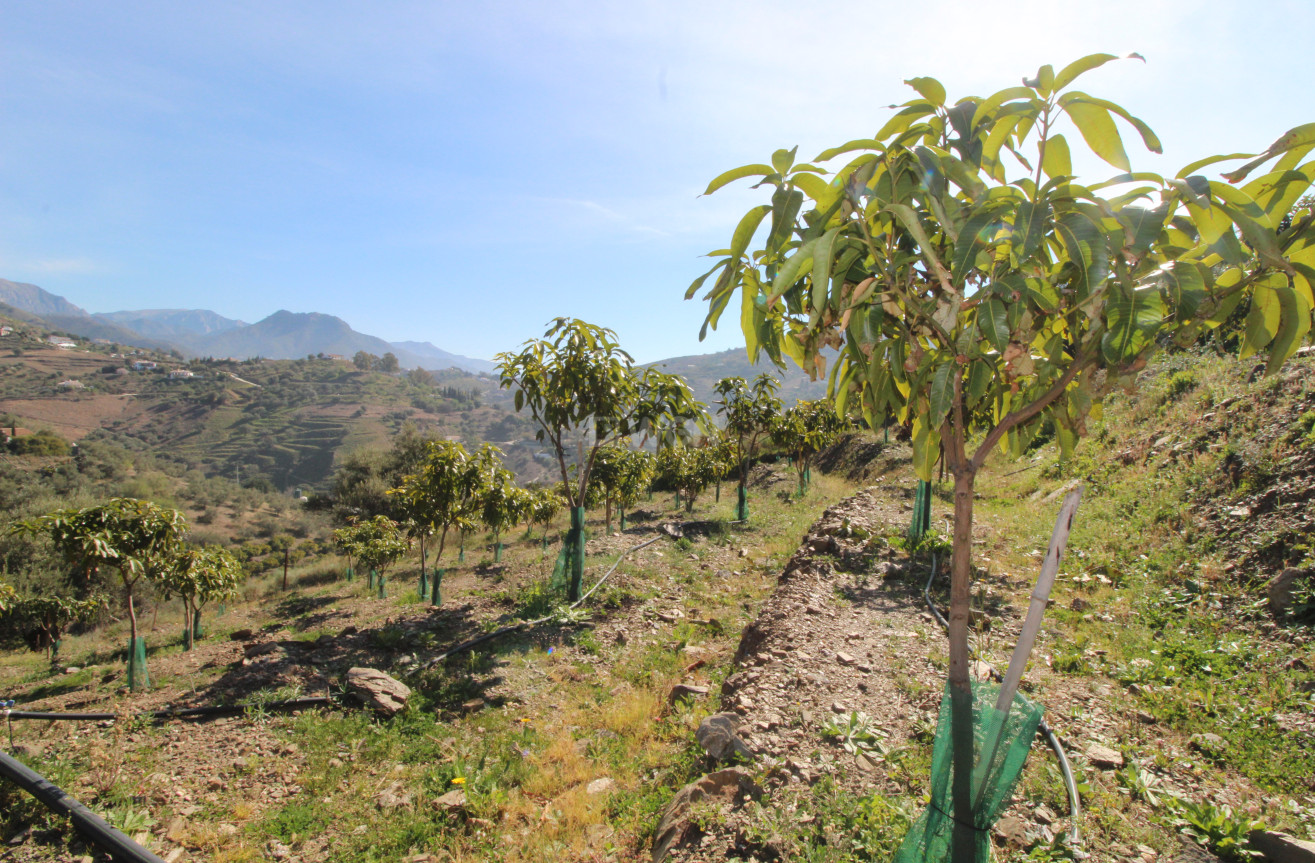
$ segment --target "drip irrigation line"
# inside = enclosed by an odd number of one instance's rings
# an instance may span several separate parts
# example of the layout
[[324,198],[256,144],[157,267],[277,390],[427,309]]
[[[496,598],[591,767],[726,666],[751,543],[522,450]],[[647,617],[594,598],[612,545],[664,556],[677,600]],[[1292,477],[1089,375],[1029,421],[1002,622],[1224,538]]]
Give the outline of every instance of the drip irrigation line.
[[[1061,772],[1068,796],[1070,809],[1070,821],[1069,840],[1072,845],[1080,844],[1081,838],[1079,823],[1081,812],[1080,799],[1069,761],[1057,736],[1042,717],[1038,726],[1038,732],[1043,735],[1058,759]],[[937,574],[938,556],[933,552],[931,570],[923,591],[924,600],[929,610],[948,635],[948,622],[932,600],[930,594],[930,588]],[[993,678],[999,679],[1000,675],[992,668],[991,673]]]
[[126,718],[144,719],[158,721],[172,719],[193,719],[237,715],[256,709],[284,709],[293,710],[332,704],[333,700],[325,695],[262,703],[198,707],[194,708],[169,708],[156,711],[147,711],[123,716],[113,713],[83,713],[30,711],[6,709],[0,712],[0,717],[10,720],[85,721],[115,721]]
[[163,859],[137,843],[61,789],[8,754],[0,752],[0,775],[12,781],[54,812],[68,817],[81,835],[107,853],[117,863],[164,863]]

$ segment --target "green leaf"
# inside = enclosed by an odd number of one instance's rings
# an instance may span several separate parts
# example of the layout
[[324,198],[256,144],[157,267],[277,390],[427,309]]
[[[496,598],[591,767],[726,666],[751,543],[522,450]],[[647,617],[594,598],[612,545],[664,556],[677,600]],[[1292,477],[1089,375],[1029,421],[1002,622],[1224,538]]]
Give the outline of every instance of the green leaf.
[[1271,278],[1269,282],[1263,282],[1256,285],[1251,295],[1251,304],[1245,323],[1240,358],[1244,359],[1256,353],[1270,344],[1278,333],[1282,322],[1284,310],[1276,279]]
[[936,106],[943,106],[946,98],[946,92],[944,86],[934,78],[926,77],[916,77],[903,81],[914,89],[926,100]]
[[773,303],[783,294],[793,286],[805,264],[811,264],[816,240],[810,240],[801,245],[792,256],[787,259],[778,271],[773,281],[768,303]]
[[906,205],[897,203],[890,205],[882,210],[893,214],[913,237],[918,247],[918,251],[928,262],[934,272],[940,272],[944,270],[944,266],[936,256],[916,212]]
[[1262,154],[1234,171],[1221,175],[1231,183],[1236,183],[1245,178],[1252,170],[1270,159],[1294,149],[1315,144],[1315,123],[1308,123],[1290,130],[1282,136]]
[[1280,306],[1280,324],[1270,347],[1266,373],[1271,373],[1277,369],[1296,352],[1311,329],[1312,321],[1311,316],[1312,308],[1304,294],[1289,287],[1285,287],[1276,290]]
[[952,278],[954,284],[961,285],[967,273],[973,265],[979,250],[986,247],[991,243],[1002,224],[999,214],[1000,204],[994,201],[988,201],[973,212],[960,232],[954,251]]
[[857,151],[880,150],[883,146],[879,140],[873,139],[855,139],[837,147],[827,149],[821,152],[813,161],[827,161],[845,153]]
[[703,194],[708,195],[731,182],[745,177],[756,176],[769,176],[776,172],[771,166],[760,164],[750,164],[724,172],[713,180],[711,182]]
[[1008,324],[1006,304],[1000,299],[993,297],[978,306],[978,326],[983,335],[993,348],[1003,353],[1009,342],[1011,333]]
[[1275,224],[1289,212],[1300,197],[1310,188],[1315,176],[1315,161],[1297,170],[1278,171],[1261,176],[1243,187],[1242,191],[1260,207]]
[[931,427],[939,428],[952,406],[954,398],[954,375],[958,366],[952,357],[946,362],[942,363],[935,371],[932,377],[929,393],[929,410],[927,421]]
[[814,245],[812,277],[813,288],[811,300],[814,314],[819,316],[826,303],[826,291],[829,283],[835,243],[837,236],[844,227],[836,227],[825,233]]
[[1034,109],[1039,110],[1043,104],[1034,99],[1034,93],[1027,87],[1015,86],[999,91],[978,104],[972,119],[972,125],[974,129],[984,121],[993,118],[996,112],[1005,102],[1022,101],[1028,102]]
[[1175,318],[1180,322],[1186,322],[1192,320],[1209,296],[1204,275],[1199,264],[1187,261],[1178,261],[1171,267],[1166,267],[1165,274],[1166,284],[1173,302]]
[[1151,288],[1139,288],[1128,291],[1111,292],[1105,304],[1106,325],[1107,331],[1102,340],[1102,351],[1107,361],[1112,364],[1119,364],[1131,361],[1151,343],[1164,318],[1164,306],[1158,290]]
[[1062,134],[1056,134],[1044,141],[1044,147],[1041,151],[1042,163],[1042,169],[1047,176],[1052,179],[1072,176],[1072,164],[1069,148],[1066,140]]
[[[886,141],[892,136],[902,135],[916,119],[934,113],[934,106],[924,102],[907,106],[884,124],[875,137],[880,141]],[[825,153],[818,157],[818,161],[824,160]]]
[[830,207],[843,192],[842,187],[830,183],[818,176],[811,174],[797,174],[791,176],[791,182],[806,195],[817,203],[818,207],[824,210]]
[[1168,203],[1152,209],[1133,206],[1125,207],[1118,212],[1118,219],[1125,229],[1123,248],[1126,253],[1139,258],[1148,252],[1162,231],[1170,210]]
[[1101,53],[1086,56],[1066,66],[1055,76],[1053,84],[1055,90],[1062,90],[1082,74],[1099,67],[1112,60],[1119,59],[1116,55]]
[[1019,205],[1015,219],[1015,236],[1021,238],[1021,243],[1014,243],[1019,261],[1029,260],[1036,251],[1044,238],[1047,222],[1050,217],[1050,205],[1048,200],[1035,202],[1025,201]]
[[1180,170],[1176,176],[1179,178],[1185,178],[1191,175],[1198,173],[1200,169],[1216,163],[1238,159],[1246,159],[1253,158],[1255,154],[1234,153],[1236,154],[1210,156],[1190,163]]
[[788,173],[794,161],[798,148],[797,146],[789,150],[779,149],[772,154],[772,162],[775,172],[783,176]]
[[729,256],[733,262],[737,262],[744,253],[765,216],[772,211],[771,205],[761,205],[748,211],[738,224],[733,234]]
[[1105,235],[1093,221],[1081,213],[1068,213],[1054,224],[1068,256],[1082,275],[1077,285],[1082,289],[1080,299],[1096,290],[1105,280],[1109,272],[1108,250]]
[[936,464],[939,460],[941,436],[938,428],[931,428],[923,417],[915,415],[912,426],[913,465],[918,478],[928,482],[932,481]]
[[1070,94],[1060,100],[1060,104],[1081,133],[1085,141],[1095,154],[1110,164],[1126,172],[1132,169],[1117,128],[1107,109],[1097,103],[1084,99],[1078,94]]

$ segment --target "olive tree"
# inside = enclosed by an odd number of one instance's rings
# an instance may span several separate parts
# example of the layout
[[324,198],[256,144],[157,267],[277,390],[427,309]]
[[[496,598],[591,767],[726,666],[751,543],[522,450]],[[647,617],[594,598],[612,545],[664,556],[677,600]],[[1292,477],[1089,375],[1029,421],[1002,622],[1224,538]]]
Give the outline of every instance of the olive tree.
[[134,689],[145,685],[145,669],[136,667],[144,660],[144,647],[139,641],[133,589],[144,578],[152,582],[158,578],[182,541],[188,523],[181,512],[143,500],[128,498],[114,498],[104,503],[79,509],[64,509],[17,523],[12,530],[19,533],[47,535],[72,566],[89,575],[103,566],[114,568],[118,573],[125,592],[130,625],[129,664],[129,686]]
[[771,438],[774,444],[790,454],[798,479],[798,492],[801,497],[807,489],[811,476],[811,465],[814,456],[823,449],[833,443],[845,426],[844,420],[837,414],[833,403],[827,400],[820,399],[812,401],[801,400],[781,414],[772,425]]
[[[579,599],[583,565],[583,515],[591,471],[599,449],[609,443],[662,428],[704,421],[706,413],[681,379],[653,368],[635,369],[631,356],[620,348],[614,332],[576,319],[559,318],[550,325],[543,338],[527,341],[518,353],[502,353],[496,357],[502,388],[514,389],[515,410],[528,409],[537,426],[536,438],[551,444],[560,470],[566,500],[572,511],[572,528],[567,541],[572,547],[568,598]],[[573,443],[578,449],[573,473],[567,461]]]
[[239,561],[230,551],[218,545],[209,544],[198,546],[189,546],[179,549],[163,569],[159,577],[159,583],[167,596],[178,595],[184,604],[184,649],[189,652],[193,648],[202,608],[210,601],[230,599],[237,596],[238,589],[246,575]]
[[[965,781],[972,754],[968,635],[974,481],[989,454],[999,448],[1018,453],[1047,418],[1066,452],[1086,430],[1086,421],[1110,387],[1137,388],[1137,373],[1162,343],[1190,343],[1248,300],[1242,354],[1265,353],[1271,371],[1293,354],[1311,330],[1315,265],[1315,228],[1307,217],[1280,229],[1280,220],[1315,180],[1315,162],[1303,160],[1315,145],[1315,124],[1295,127],[1258,156],[1206,156],[1170,177],[1132,170],[1119,126],[1133,129],[1148,149],[1159,153],[1160,143],[1148,125],[1118,105],[1073,88],[1077,77],[1116,58],[1097,53],[1057,71],[1044,65],[1036,76],[992,95],[948,101],[944,87],[931,77],[907,81],[916,92],[875,135],[823,151],[812,163],[796,164],[794,150],[777,150],[769,162],[729,170],[710,182],[707,193],[748,176],[770,191],[771,200],[745,213],[713,268],[690,285],[687,298],[711,281],[705,327],[714,326],[738,292],[741,325],[751,357],[790,358],[817,376],[826,373],[825,347],[842,349],[827,385],[840,413],[856,403],[874,428],[890,415],[911,426],[916,472],[926,481],[942,448],[954,482],[954,527],[951,569],[949,686],[954,713],[955,782]],[[1078,181],[1071,153],[1083,147],[1119,172],[1104,182]],[[1244,161],[1220,180],[1205,177],[1203,170],[1224,161]],[[967,824],[962,790],[957,788],[956,823]],[[962,826],[955,833],[956,853],[970,838]]]
[[760,442],[770,433],[783,405],[776,395],[780,382],[770,374],[763,373],[757,376],[751,386],[741,377],[727,377],[718,381],[714,389],[721,397],[718,413],[725,415],[725,432],[735,440],[737,452],[738,482],[736,519],[748,519],[747,498],[747,485],[749,469],[757,455]]

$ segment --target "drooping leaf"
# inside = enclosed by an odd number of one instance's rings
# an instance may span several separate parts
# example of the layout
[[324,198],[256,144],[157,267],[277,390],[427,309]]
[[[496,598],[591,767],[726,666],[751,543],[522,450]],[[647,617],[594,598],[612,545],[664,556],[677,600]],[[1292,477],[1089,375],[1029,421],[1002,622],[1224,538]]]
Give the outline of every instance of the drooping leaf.
[[772,206],[764,204],[753,208],[746,213],[737,226],[733,234],[729,257],[736,262],[745,252],[754,235],[765,216],[772,211]]
[[712,180],[703,194],[708,195],[737,179],[754,176],[771,176],[774,172],[773,167],[759,163],[742,166],[725,172]]
[[1062,90],[1084,73],[1099,67],[1112,60],[1119,59],[1116,55],[1101,53],[1096,53],[1081,58],[1067,65],[1055,76],[1053,85],[1055,90]]
[[929,411],[927,417],[927,421],[930,427],[939,428],[953,405],[954,393],[954,376],[957,372],[957,363],[952,359],[937,367],[932,376],[929,393]]
[[996,297],[992,297],[978,306],[978,326],[985,339],[998,351],[1003,352],[1009,343],[1011,332],[1008,324],[1006,304]]
[[1242,180],[1254,169],[1270,159],[1294,149],[1315,143],[1315,123],[1308,123],[1290,130],[1283,135],[1262,154],[1233,171],[1222,175],[1227,180],[1231,183],[1236,183]]
[[931,427],[922,416],[914,416],[912,426],[913,466],[919,479],[929,482],[933,479],[935,467],[940,457],[940,449],[941,437],[939,429]]
[[1088,145],[1096,155],[1112,165],[1126,172],[1132,169],[1116,125],[1105,107],[1082,97],[1083,94],[1068,94],[1059,101],[1069,117],[1077,127]]
[[1078,284],[1082,297],[1095,290],[1103,283],[1109,273],[1108,252],[1105,235],[1093,221],[1083,213],[1068,213],[1055,223],[1056,231],[1069,258],[1080,273]]
[[907,79],[904,83],[912,87],[926,100],[936,106],[945,105],[946,93],[944,86],[938,80],[928,77],[916,77],[911,79]]

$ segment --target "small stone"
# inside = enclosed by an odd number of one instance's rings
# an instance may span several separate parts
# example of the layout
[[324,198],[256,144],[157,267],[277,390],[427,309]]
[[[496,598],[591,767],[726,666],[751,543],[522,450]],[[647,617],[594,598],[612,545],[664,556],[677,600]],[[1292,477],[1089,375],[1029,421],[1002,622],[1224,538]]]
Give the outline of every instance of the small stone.
[[344,762],[339,758],[333,757],[328,760],[327,765],[330,769],[335,768],[342,767]]
[[855,657],[845,652],[836,652],[836,658],[839,664],[846,666],[852,665],[856,662]]
[[411,692],[409,687],[382,671],[375,669],[358,667],[349,669],[344,680],[347,689],[383,716],[393,716],[405,706]]
[[746,547],[742,547],[739,549],[738,556],[741,558],[747,558],[749,555],[749,549]]
[[708,687],[691,684],[682,683],[673,686],[668,696],[668,704],[675,704],[678,700],[700,698],[707,695],[709,691]]
[[486,705],[485,699],[477,697],[462,703],[461,710],[466,713],[473,713],[483,710]]
[[232,632],[229,637],[231,641],[249,641],[253,639],[256,634],[250,629],[242,629]]
[[1219,735],[1209,732],[1194,734],[1190,739],[1189,746],[1196,751],[1208,754],[1217,754],[1227,748],[1227,741]]
[[998,820],[993,831],[1007,843],[1022,848],[1030,844],[1026,827],[1023,821],[1017,817],[1012,815]]
[[378,808],[386,810],[410,807],[413,798],[407,791],[404,783],[399,779],[376,794],[374,799]]
[[1093,744],[1087,749],[1086,754],[1092,765],[1101,769],[1118,769],[1123,767],[1125,762],[1121,753],[1116,750],[1097,744]]
[[1156,724],[1157,720],[1154,716],[1145,712],[1139,711],[1135,713],[1135,717],[1139,723],[1150,725]]
[[752,758],[752,752],[747,745],[738,735],[740,720],[736,713],[722,712],[706,717],[700,724],[696,732],[696,739],[711,758],[718,761],[726,760],[736,755],[747,758]]
[[77,673],[83,670],[79,667],[73,666],[69,666],[64,669],[63,672],[65,675],[69,675]]
[[609,777],[603,777],[591,781],[586,787],[586,793],[590,795],[598,795],[612,792],[615,788],[616,784],[614,780]]
[[433,805],[438,810],[449,813],[456,813],[464,810],[466,803],[466,798],[464,790],[460,789],[455,789],[442,795],[435,800]]
[[1037,808],[1034,812],[1034,817],[1037,822],[1045,825],[1049,825],[1054,823],[1056,819],[1055,813],[1046,806],[1042,805]]
[[849,713],[849,708],[839,702],[835,702],[831,705],[830,709],[833,713],[840,714]]
[[230,836],[238,834],[238,829],[236,825],[229,823],[220,823],[217,828],[217,832],[221,835]]

